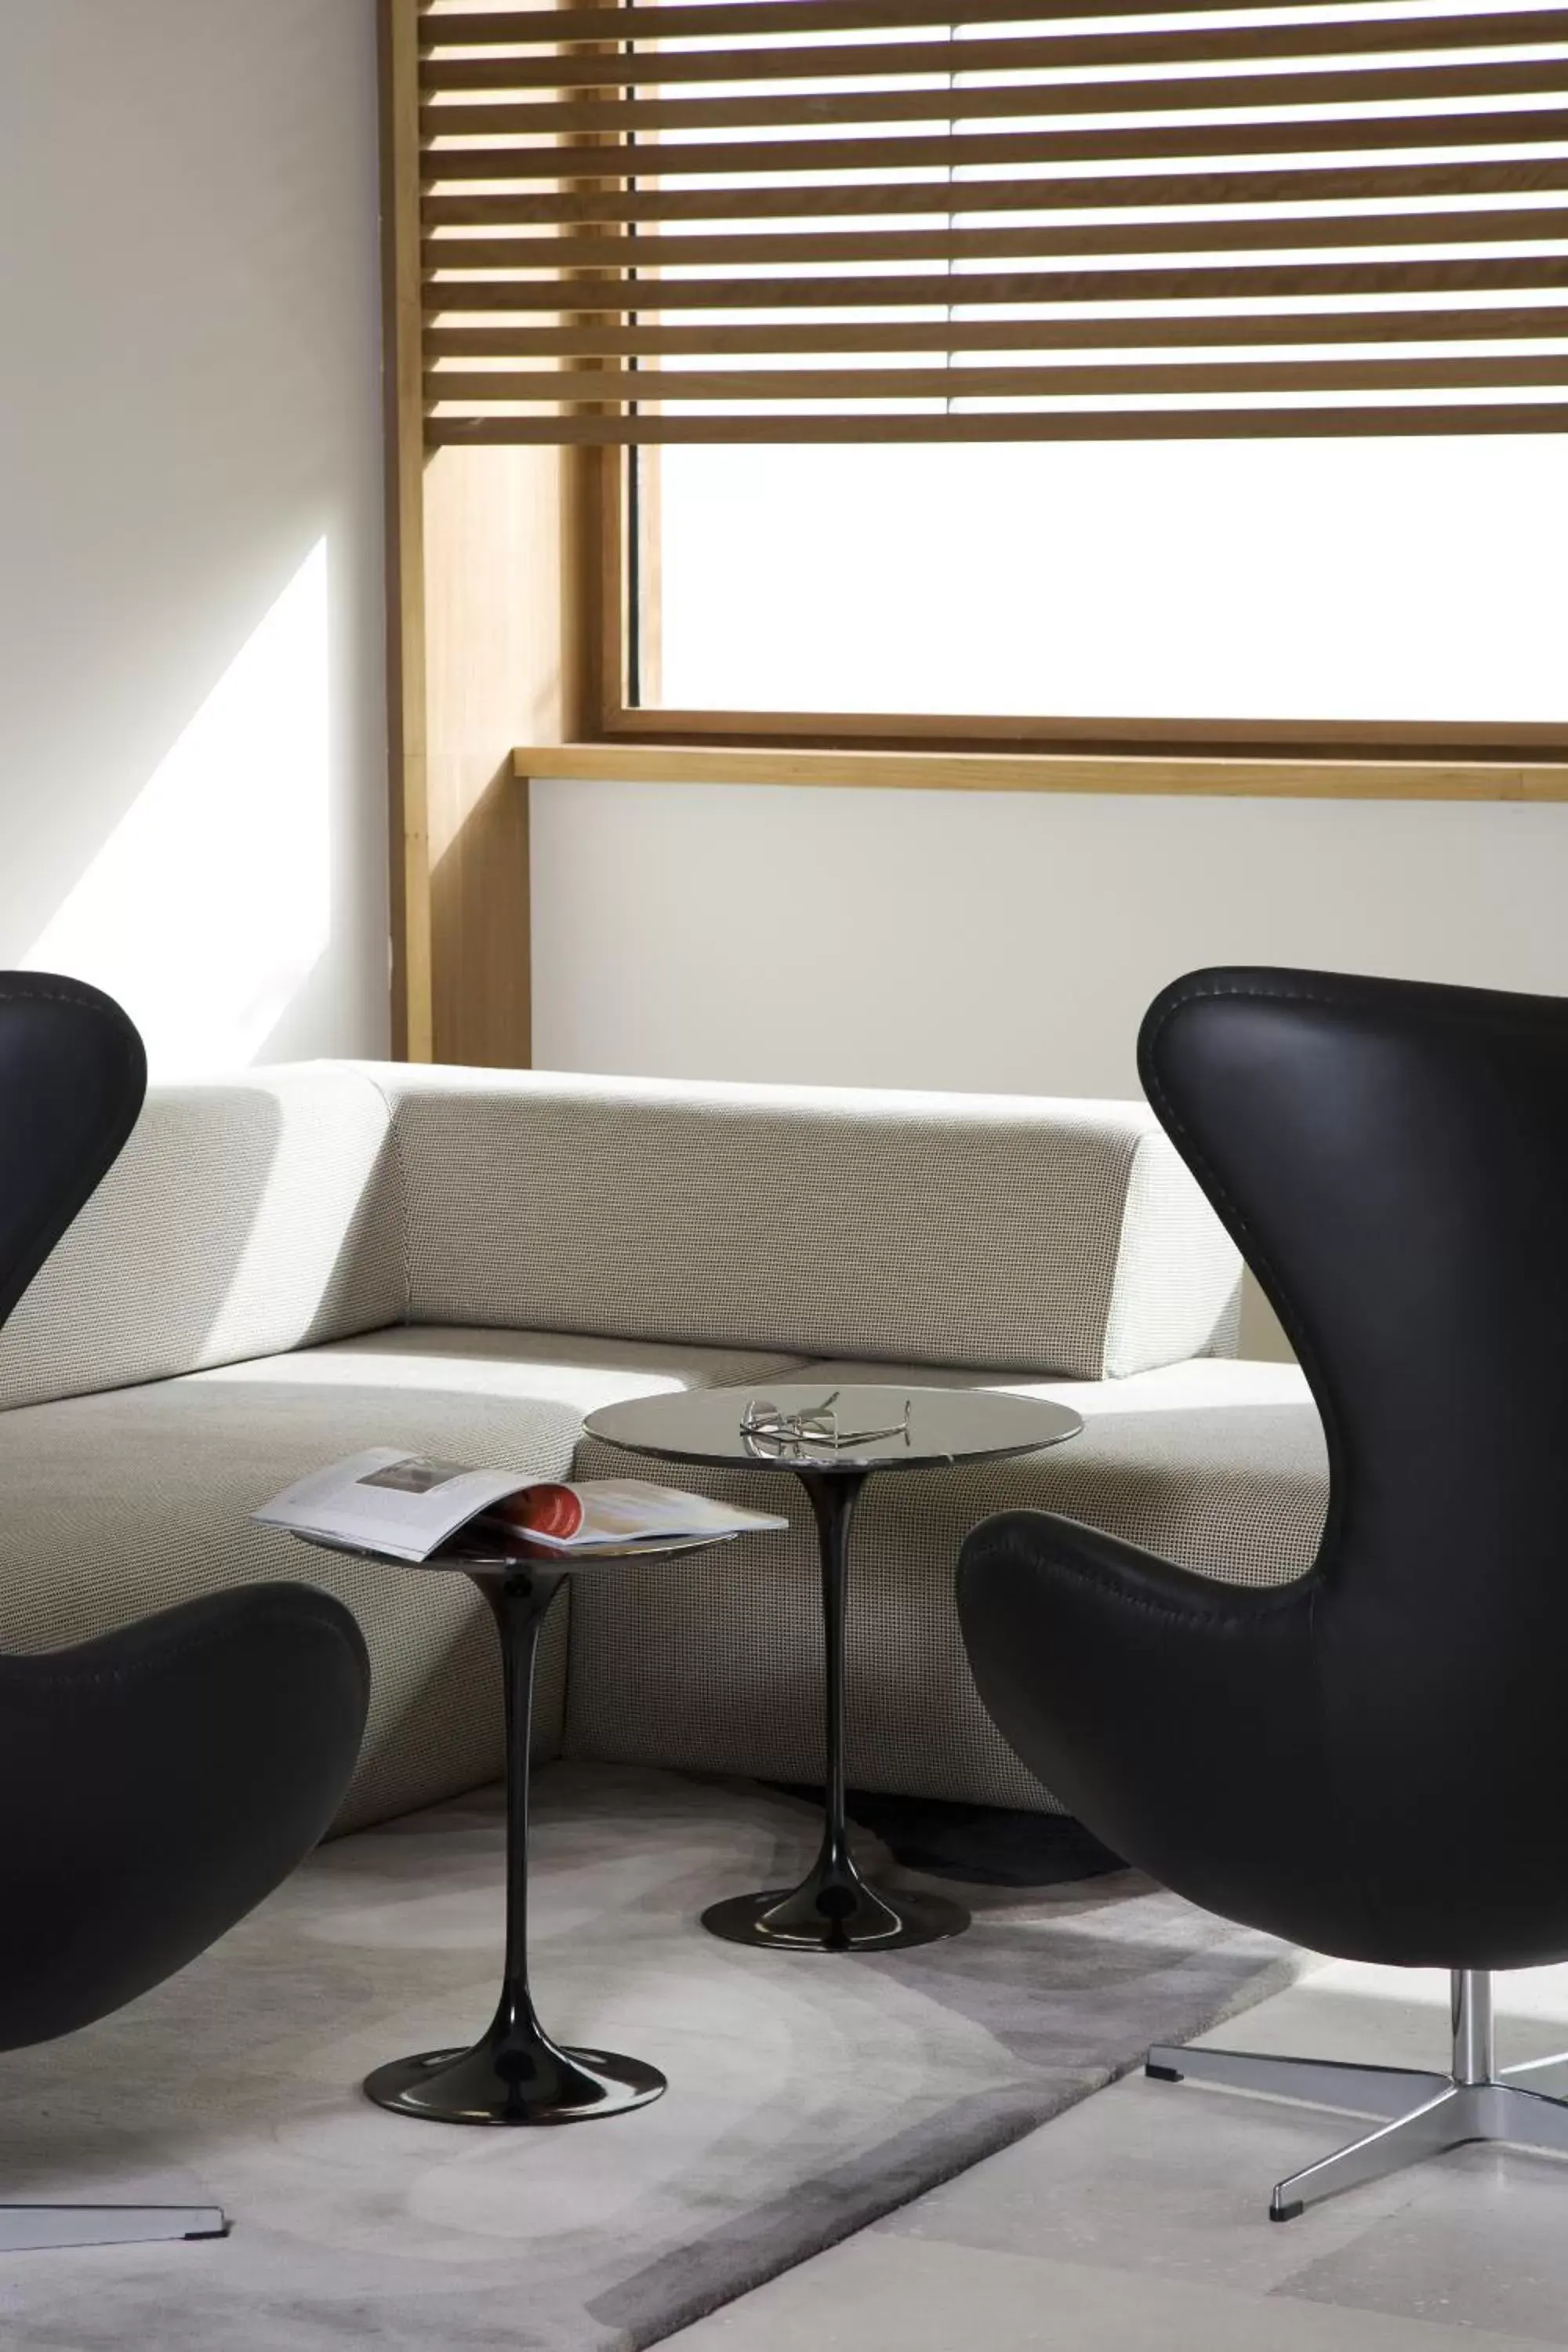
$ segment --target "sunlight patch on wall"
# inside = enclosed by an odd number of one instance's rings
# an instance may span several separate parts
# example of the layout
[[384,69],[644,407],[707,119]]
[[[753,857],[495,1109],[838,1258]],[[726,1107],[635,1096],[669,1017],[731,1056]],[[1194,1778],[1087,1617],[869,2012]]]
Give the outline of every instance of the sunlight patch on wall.
[[318,541],[28,952],[23,965],[81,977],[110,992],[142,1029],[155,1077],[175,1077],[251,1062],[325,950],[331,932],[330,700],[327,545]]

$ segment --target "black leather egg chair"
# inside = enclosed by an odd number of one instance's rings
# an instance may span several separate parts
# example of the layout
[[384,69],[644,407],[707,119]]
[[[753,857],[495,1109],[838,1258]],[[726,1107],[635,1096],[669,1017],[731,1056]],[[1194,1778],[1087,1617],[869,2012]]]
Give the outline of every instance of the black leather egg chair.
[[[352,1615],[331,1597],[303,1584],[272,1583],[213,1592],[67,1650],[0,1659],[0,2052],[44,2042],[93,2023],[174,1973],[249,1911],[289,1873],[328,1825],[353,1769],[365,1718],[369,1680],[364,1643]],[[138,1033],[112,1000],[80,983],[39,973],[0,973],[0,1319],[4,1318],[121,1150],[142,1104],[146,1068]],[[218,2208],[0,2205],[0,2249],[222,2234],[227,2226]],[[62,2070],[61,2133],[69,2140],[69,2094]]]
[[1307,1576],[1268,1590],[1213,1581],[1088,1527],[1032,1511],[993,1517],[966,1540],[957,1579],[963,1633],[984,1703],[1020,1757],[1113,1850],[1198,1905],[1333,1956],[1452,1972],[1452,2072],[1426,2074],[1197,2049],[1153,2050],[1148,2070],[1383,2117],[1380,2128],[1274,2188],[1274,2219],[1411,2160],[1479,2138],[1568,2155],[1568,2104],[1544,2094],[1548,2068],[1496,2071],[1489,1973],[1568,1958],[1568,1002],[1289,971],[1222,969],[1184,978],[1153,1003],[1142,1028],[1139,1062],[1147,1097],[1276,1307],[1326,1425],[1331,1496],[1319,1555]]

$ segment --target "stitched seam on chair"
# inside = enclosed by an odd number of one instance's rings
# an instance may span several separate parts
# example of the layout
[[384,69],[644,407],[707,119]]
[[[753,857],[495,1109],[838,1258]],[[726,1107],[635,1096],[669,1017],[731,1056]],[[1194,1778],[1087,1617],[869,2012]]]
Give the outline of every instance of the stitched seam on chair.
[[[1298,1602],[1303,1579],[1295,1579],[1247,1612],[1213,1608],[1196,1601],[1187,1608],[1169,1600],[1156,1600],[1131,1592],[1081,1561],[1059,1558],[1053,1559],[1052,1573],[1068,1576],[1126,1607],[1172,1622],[1226,1631],[1255,1623],[1258,1619],[1283,1613]],[[1010,1536],[986,1547],[994,1558],[1007,1559],[1027,1567],[1035,1565],[1032,1550],[1018,1538]]]
[[79,1009],[100,1013],[105,1010],[104,1004],[97,996],[82,992],[57,989],[0,987],[0,1002],[16,1003],[58,1003],[72,1004]]
[[[1344,1422],[1333,1384],[1310,1345],[1306,1347],[1289,1310],[1279,1318],[1295,1349],[1324,1423],[1330,1466],[1330,1502],[1313,1565],[1297,1583],[1308,1586],[1308,1654],[1319,1733],[1321,1760],[1334,1790],[1341,1819],[1354,1823],[1359,1816],[1335,1767],[1335,1747],[1329,1736],[1328,1708],[1322,1675],[1317,1619],[1321,1562],[1343,1538],[1344,1451],[1340,1433]],[[1159,1113],[1173,1133],[1180,1133],[1190,1152],[1190,1164],[1202,1169],[1216,1201],[1223,1202],[1247,1255],[1246,1242],[1251,1242],[1258,1266],[1267,1270],[1278,1289],[1278,1304],[1289,1307],[1289,1294],[1246,1218],[1171,1103],[1153,1066],[1153,1045],[1176,1011],[1193,1003],[1226,1001],[1310,1004],[1338,1012],[1341,1002],[1326,992],[1296,985],[1215,987],[1192,987],[1169,995],[1149,1036],[1145,1081]],[[1376,1923],[1383,1916],[1358,1832],[1349,1832],[1353,1871],[1365,1918]]]
[[[52,1656],[71,1656],[73,1653],[8,1654],[0,1665],[0,1693],[10,1680],[25,1681],[26,1690],[54,1691],[132,1684],[147,1678],[171,1665],[236,1640],[254,1638],[255,1622],[242,1627],[231,1623],[180,1637],[177,1641],[132,1664],[90,1669],[45,1669],[43,1661]],[[311,1626],[341,1636],[342,1627],[321,1612],[295,1602],[279,1603],[265,1612],[268,1625]],[[129,1635],[139,1629],[134,1622],[116,1631]],[[115,1633],[93,1637],[94,1641],[114,1641]]]

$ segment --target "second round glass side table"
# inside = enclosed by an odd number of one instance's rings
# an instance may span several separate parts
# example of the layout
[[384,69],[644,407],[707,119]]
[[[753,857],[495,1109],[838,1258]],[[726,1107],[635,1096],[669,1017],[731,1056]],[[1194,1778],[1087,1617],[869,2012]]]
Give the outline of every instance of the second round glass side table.
[[963,1931],[970,1914],[952,1898],[927,1894],[882,1894],[862,1878],[850,1850],[846,1805],[846,1602],[850,1528],[857,1501],[873,1473],[939,1467],[1031,1453],[1076,1436],[1083,1426],[1077,1413],[1052,1402],[990,1390],[835,1384],[831,1381],[665,1394],[607,1406],[586,1416],[587,1432],[624,1450],[681,1463],[788,1471],[805,1487],[816,1517],[820,1548],[826,1657],[826,1778],[823,1839],[816,1864],[799,1886],[730,1897],[702,1913],[704,1927],[728,1940],[777,1950],[888,1950],[920,1945]]

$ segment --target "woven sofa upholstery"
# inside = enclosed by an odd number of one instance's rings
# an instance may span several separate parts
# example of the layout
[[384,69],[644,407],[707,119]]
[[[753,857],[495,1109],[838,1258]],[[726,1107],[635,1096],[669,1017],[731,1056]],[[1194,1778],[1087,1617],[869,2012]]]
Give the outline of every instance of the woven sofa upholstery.
[[153,1087],[121,1160],[62,1239],[0,1333],[0,1409],[104,1390],[313,1344],[401,1319],[405,1307],[400,1194],[388,1107],[374,1085],[329,1067],[304,1066],[255,1073],[231,1084]]
[[857,1355],[1099,1380],[1233,1348],[1240,1270],[1236,1253],[1159,1125],[1142,1105],[407,1068],[376,1075],[391,1105],[404,1191],[411,1320],[558,1329],[708,1345],[776,1348],[800,1356]]
[[[1045,1807],[1053,1801],[1010,1757],[977,1706],[950,1601],[953,1557],[966,1527],[1005,1499],[1072,1509],[1225,1574],[1289,1574],[1310,1560],[1325,1490],[1318,1422],[1293,1370],[1231,1363],[1239,1268],[1233,1249],[1143,1108],[319,1064],[152,1092],[137,1135],[0,1337],[0,1650],[55,1647],[216,1584],[301,1572],[342,1595],[365,1627],[375,1676],[371,1730],[341,1827],[386,1816],[479,1783],[500,1769],[498,1685],[487,1614],[463,1579],[308,1554],[248,1515],[290,1478],[364,1444],[384,1441],[555,1477],[645,1468],[583,1439],[582,1420],[598,1403],[674,1387],[880,1376],[1038,1387],[1078,1402],[1089,1429],[1058,1455],[917,1479],[863,1506],[850,1635],[855,1775],[863,1785]],[[539,1748],[803,1779],[820,1769],[820,1654],[814,1558],[792,1481],[742,1478],[749,1499],[793,1512],[789,1537],[752,1539],[686,1566],[606,1577],[556,1602],[542,1660]]]

